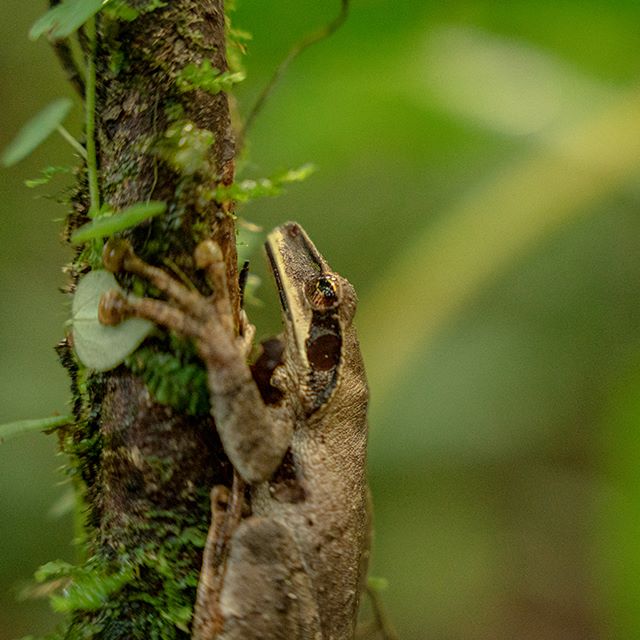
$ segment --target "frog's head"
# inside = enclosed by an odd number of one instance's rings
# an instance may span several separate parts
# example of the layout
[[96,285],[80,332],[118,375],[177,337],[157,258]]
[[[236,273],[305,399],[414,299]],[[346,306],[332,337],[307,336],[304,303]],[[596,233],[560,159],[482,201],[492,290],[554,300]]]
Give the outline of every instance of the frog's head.
[[346,347],[356,339],[352,323],[355,312],[357,299],[352,285],[345,279],[333,271],[298,223],[291,222],[278,227],[268,235],[265,245],[266,251],[278,290],[285,329],[285,353],[290,371],[295,378],[304,409],[309,414],[316,412],[330,400],[338,385],[344,368]]

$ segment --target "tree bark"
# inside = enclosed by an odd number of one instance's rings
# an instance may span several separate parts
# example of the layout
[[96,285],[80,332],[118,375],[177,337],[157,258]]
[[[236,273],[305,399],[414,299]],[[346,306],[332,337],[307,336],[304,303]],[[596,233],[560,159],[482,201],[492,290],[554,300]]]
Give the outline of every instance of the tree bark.
[[[76,425],[63,434],[63,449],[70,454],[71,467],[84,483],[86,507],[87,571],[92,572],[104,593],[99,605],[75,610],[65,637],[122,638],[188,638],[189,608],[194,600],[202,547],[209,520],[209,490],[215,484],[230,485],[231,471],[209,415],[188,415],[155,401],[142,381],[123,365],[108,373],[90,372],[75,361],[68,341],[59,351],[72,376]],[[176,79],[182,68],[208,60],[219,71],[227,70],[223,0],[175,0],[145,13],[151,3],[146,0],[128,3],[141,12],[131,23],[98,14],[96,120],[101,201],[116,210],[152,199],[167,202],[167,212],[125,233],[139,255],[206,290],[206,284],[193,264],[193,249],[203,238],[213,238],[221,246],[225,259],[230,293],[237,315],[239,303],[234,221],[231,215],[210,197],[218,184],[231,184],[234,171],[234,143],[226,94],[183,90]],[[87,221],[88,198],[81,178],[66,235]],[[79,253],[70,270],[73,284],[93,263],[86,251]],[[117,589],[109,585],[105,576],[128,574]],[[169,351],[167,338],[156,337],[149,343],[159,350]],[[185,164],[178,154],[182,151],[194,154],[199,164]],[[128,289],[135,283],[129,275],[118,279]],[[209,132],[214,135],[212,145],[201,144]]]

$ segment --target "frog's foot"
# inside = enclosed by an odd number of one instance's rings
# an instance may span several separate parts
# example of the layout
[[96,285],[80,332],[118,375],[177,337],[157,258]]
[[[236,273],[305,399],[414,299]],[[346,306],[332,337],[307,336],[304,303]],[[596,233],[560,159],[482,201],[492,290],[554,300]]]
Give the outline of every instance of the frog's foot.
[[116,291],[109,292],[102,297],[99,308],[99,319],[103,324],[115,325],[130,317],[144,318],[200,343],[204,337],[206,329],[213,321],[232,337],[234,333],[232,312],[226,284],[225,267],[220,249],[213,241],[207,241],[197,246],[195,254],[197,266],[205,270],[208,278],[214,289],[214,296],[210,298],[188,288],[161,269],[148,264],[135,254],[129,242],[122,240],[109,240],[103,252],[103,261],[106,269],[114,273],[124,271],[137,275],[150,283],[167,296],[168,301],[128,296]]
[[240,347],[246,359],[248,359],[251,353],[256,332],[256,327],[248,321],[248,317],[245,311],[241,309],[240,316]]

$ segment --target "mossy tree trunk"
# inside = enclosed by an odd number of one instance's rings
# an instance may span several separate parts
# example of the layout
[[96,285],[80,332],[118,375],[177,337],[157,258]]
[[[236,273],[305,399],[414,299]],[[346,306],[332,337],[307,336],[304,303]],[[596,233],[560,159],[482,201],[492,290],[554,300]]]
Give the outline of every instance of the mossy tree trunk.
[[[215,484],[229,484],[231,472],[208,414],[190,415],[156,401],[142,381],[124,365],[104,374],[88,371],[76,362],[69,344],[60,348],[73,379],[75,426],[62,434],[64,449],[70,454],[71,465],[86,491],[86,575],[94,578],[100,597],[88,607],[76,606],[66,637],[123,638],[188,638],[190,614],[209,517],[209,489]],[[206,284],[193,265],[193,248],[204,238],[214,238],[224,252],[233,303],[238,307],[237,271],[233,217],[211,195],[217,185],[232,183],[234,170],[234,144],[226,94],[183,89],[178,73],[188,65],[208,61],[219,71],[227,70],[223,0],[175,0],[165,3],[128,1],[140,14],[129,22],[97,14],[97,48],[96,134],[101,201],[116,210],[152,199],[167,202],[167,213],[126,232],[138,254],[206,291]],[[87,221],[88,195],[82,180],[67,227],[68,233]],[[93,265],[85,247],[71,266],[72,285]],[[159,351],[171,351],[167,338],[158,333],[148,344]],[[128,276],[118,277],[124,287],[143,286]]]

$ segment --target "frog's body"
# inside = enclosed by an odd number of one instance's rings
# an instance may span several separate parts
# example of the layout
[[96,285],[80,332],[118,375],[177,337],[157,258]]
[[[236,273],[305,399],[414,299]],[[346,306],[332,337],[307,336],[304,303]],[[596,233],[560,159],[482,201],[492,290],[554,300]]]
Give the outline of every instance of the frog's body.
[[[242,479],[250,484],[250,516],[237,522],[225,543],[224,563],[206,550],[194,619],[194,639],[208,640],[352,640],[367,565],[369,536],[368,496],[366,478],[367,410],[368,390],[356,332],[352,322],[357,300],[350,283],[333,272],[298,224],[289,223],[271,232],[265,245],[279,292],[284,321],[281,360],[266,375],[271,394],[257,387],[246,361],[247,344],[235,336],[221,258],[216,246],[200,251],[198,260],[214,284],[215,298],[212,302],[166,281],[166,273],[143,264],[130,252],[113,263],[149,279],[172,298],[176,308],[157,301],[116,298],[104,301],[102,316],[108,321],[131,315],[143,316],[193,338],[207,369],[213,414],[225,451]],[[208,546],[215,547],[225,526],[213,522]]]

